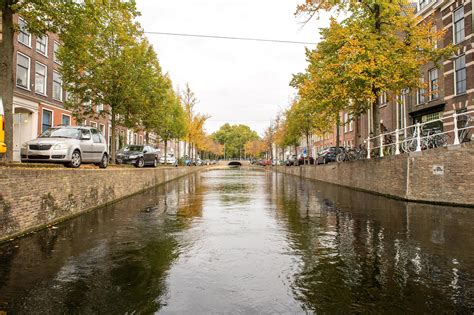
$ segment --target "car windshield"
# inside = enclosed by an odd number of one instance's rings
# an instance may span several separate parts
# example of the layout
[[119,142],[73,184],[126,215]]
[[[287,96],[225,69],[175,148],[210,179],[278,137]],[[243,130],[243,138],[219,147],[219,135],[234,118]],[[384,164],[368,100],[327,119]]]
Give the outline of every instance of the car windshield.
[[43,132],[40,136],[40,138],[65,138],[76,139],[80,139],[80,137],[81,133],[79,129],[69,128],[51,128]]
[[140,152],[143,151],[143,146],[135,145],[130,145],[132,146],[127,146],[122,149],[123,152],[138,152],[136,151]]

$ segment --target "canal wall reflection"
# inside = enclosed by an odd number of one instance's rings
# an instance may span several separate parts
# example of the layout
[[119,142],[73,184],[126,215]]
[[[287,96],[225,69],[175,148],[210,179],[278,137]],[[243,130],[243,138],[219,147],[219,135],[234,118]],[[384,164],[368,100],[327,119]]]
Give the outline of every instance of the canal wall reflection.
[[402,309],[401,305],[408,305],[410,311],[420,311],[445,309],[452,311],[465,311],[473,308],[474,255],[472,235],[474,231],[472,209],[447,207],[403,202],[305,179],[273,173],[269,175],[269,197],[276,202],[278,221],[285,225],[293,252],[303,258],[293,288],[295,295],[309,310],[325,312],[360,312],[373,302],[372,312]]
[[50,229],[40,231],[31,236],[8,243],[0,248],[0,309],[26,313],[99,313],[105,310],[111,313],[124,313],[137,311],[141,313],[152,313],[160,310],[167,291],[166,276],[171,265],[190,243],[179,241],[181,233],[188,228],[192,219],[202,215],[202,188],[199,175],[191,175],[184,179],[160,186],[107,207],[84,215]]

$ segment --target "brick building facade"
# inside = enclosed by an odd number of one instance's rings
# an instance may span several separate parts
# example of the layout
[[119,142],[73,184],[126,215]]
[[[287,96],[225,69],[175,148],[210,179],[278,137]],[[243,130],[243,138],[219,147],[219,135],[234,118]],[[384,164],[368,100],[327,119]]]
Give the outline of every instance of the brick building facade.
[[[460,113],[467,111],[474,110],[474,19],[473,14],[474,0],[418,0],[416,4],[417,14],[423,20],[432,19],[434,26],[437,30],[442,29],[446,32],[442,40],[434,44],[438,47],[444,47],[453,43],[457,49],[453,57],[437,65],[431,63],[424,66],[422,70],[422,79],[425,83],[426,88],[412,91],[403,91],[396,93],[385,93],[380,98],[381,129],[385,132],[403,128],[412,124],[443,118],[443,122],[433,123],[430,128],[447,131],[453,129],[453,113]],[[340,113],[340,146],[354,147],[365,143],[368,137],[373,131],[372,121],[368,119],[372,114],[370,109],[367,114],[355,118],[349,123],[347,113]],[[313,157],[325,147],[336,145],[336,127],[333,132],[323,137],[314,136],[311,141]],[[302,139],[299,153],[306,147],[306,140]],[[458,121],[462,124],[463,118],[459,116]]]
[[[38,37],[27,32],[25,21],[18,16],[14,16],[14,23],[18,24],[19,31],[15,34],[14,43],[14,77],[13,124],[13,160],[20,160],[20,150],[22,143],[35,138],[48,128],[61,125],[74,125],[78,124],[95,127],[99,129],[107,140],[110,148],[111,138],[111,126],[109,117],[102,115],[87,118],[78,123],[70,111],[65,108],[64,103],[68,93],[63,88],[61,76],[59,71],[60,63],[55,54],[60,44],[58,37],[55,33],[49,33],[43,37]],[[117,149],[127,144],[145,144],[147,135],[141,130],[132,130],[119,126],[117,130]],[[100,113],[104,109],[103,105],[93,105],[96,113]],[[151,144],[158,142],[156,136],[150,135],[149,139]]]

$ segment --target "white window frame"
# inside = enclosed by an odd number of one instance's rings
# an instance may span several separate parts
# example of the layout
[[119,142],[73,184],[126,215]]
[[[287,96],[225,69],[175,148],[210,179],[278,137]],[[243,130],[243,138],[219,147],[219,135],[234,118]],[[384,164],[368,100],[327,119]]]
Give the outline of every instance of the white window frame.
[[44,112],[47,111],[51,113],[51,124],[50,128],[54,127],[54,111],[49,109],[43,108],[42,107],[41,124],[41,133],[45,132],[43,130],[43,124]]
[[67,126],[71,126],[72,122],[72,118],[71,115],[67,115],[69,114],[62,113],[61,118],[61,125],[63,125],[63,119],[65,116],[69,118],[69,125]]
[[[43,35],[45,36],[37,36],[36,39],[36,52],[37,52],[42,55],[47,57],[48,55],[48,47],[49,39],[47,35]],[[40,46],[38,45],[38,41],[42,39],[45,39],[45,51],[43,52],[37,48]]]
[[[26,55],[19,52],[17,54],[16,71],[15,76],[15,80],[16,86],[23,89],[30,90],[31,69],[31,58]],[[27,77],[26,87],[18,84],[18,56],[23,56],[21,57],[27,58],[28,62]]]
[[[47,96],[47,76],[48,70],[47,66],[37,61],[36,60],[35,67],[35,93],[38,94],[45,96]],[[36,80],[38,72],[37,71],[38,65],[42,66],[45,68],[44,83],[44,88],[42,92],[38,92],[36,88],[37,84],[36,85]]]
[[[27,47],[31,48],[32,35],[26,29],[22,30],[21,23],[24,23],[26,28],[27,23],[26,22],[23,18],[19,17],[18,22],[19,30],[20,28],[19,33],[17,37],[18,42],[26,46]],[[28,36],[28,43],[24,43],[24,42],[20,40],[20,35],[23,34],[26,36]]]
[[[63,94],[64,90],[63,89],[62,78],[60,73],[56,71],[53,71],[53,76],[52,93],[52,97],[54,100],[62,102],[63,100]],[[60,88],[61,86],[61,91],[59,99],[55,97],[54,86],[55,88],[55,83],[57,83],[54,79],[54,74],[58,74],[61,79],[61,81]]]
[[[453,65],[454,71],[454,91],[455,95],[462,95],[466,93],[467,91],[467,67],[465,57],[467,55],[463,54],[455,58],[453,63],[455,64]],[[464,67],[460,69],[464,69],[465,73],[465,79],[464,81],[466,82],[465,86],[465,90],[462,92],[458,93],[457,80],[457,73],[458,71],[456,67],[456,60],[464,57]]]
[[90,121],[90,126],[94,128],[97,128],[98,124],[96,123],[98,122]]
[[[466,39],[465,28],[465,21],[464,6],[462,6],[453,11],[452,22],[453,20],[453,28],[452,26],[453,32],[453,42],[454,44],[458,44],[462,42]],[[459,24],[462,25],[463,38],[458,41],[456,39],[456,35],[458,32],[456,28],[457,23],[461,23]],[[456,13],[461,10],[463,11],[462,18],[458,20],[455,20]],[[461,29],[458,30],[461,31]]]
[[[428,71],[429,83],[430,101],[437,100],[439,97],[439,71],[437,67],[433,68]],[[432,73],[436,73],[436,79],[435,79],[437,86],[435,87],[433,83]]]
[[58,58],[57,57],[56,46],[59,50],[60,44],[60,43],[56,41],[54,41],[53,46],[53,61],[57,64],[61,64]]

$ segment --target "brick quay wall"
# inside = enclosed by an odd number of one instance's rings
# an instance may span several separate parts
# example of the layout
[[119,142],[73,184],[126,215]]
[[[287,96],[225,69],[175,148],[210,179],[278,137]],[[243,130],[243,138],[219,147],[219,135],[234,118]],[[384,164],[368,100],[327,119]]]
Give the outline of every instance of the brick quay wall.
[[153,187],[203,169],[203,167],[162,167],[154,169],[150,168],[139,169],[131,168],[110,168],[105,170],[95,169],[66,169],[0,168],[0,242],[2,242],[65,220],[91,210],[114,202]]
[[370,192],[408,201],[423,202],[474,207],[474,143],[467,143],[454,147],[440,148],[388,157],[340,163],[331,163],[326,165],[293,167],[278,166],[273,168],[275,171],[343,186],[359,190]]

